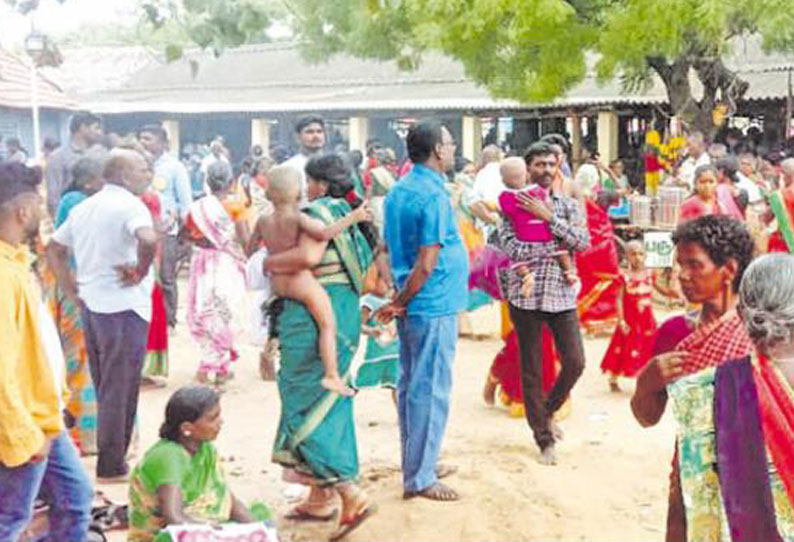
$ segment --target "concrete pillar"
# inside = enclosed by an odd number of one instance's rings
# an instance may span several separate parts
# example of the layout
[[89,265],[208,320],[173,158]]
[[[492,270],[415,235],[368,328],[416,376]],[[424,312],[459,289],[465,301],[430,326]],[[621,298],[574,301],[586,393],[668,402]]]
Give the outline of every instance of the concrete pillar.
[[618,134],[619,130],[617,113],[610,111],[603,111],[598,114],[597,126],[598,150],[601,158],[604,163],[608,163],[618,157]]
[[478,117],[464,116],[462,119],[462,140],[459,144],[461,147],[461,152],[462,156],[476,163],[479,159],[482,146],[482,125],[481,121]]
[[581,160],[582,152],[582,121],[578,112],[571,112],[571,147],[569,160],[571,168],[575,171],[578,167]]
[[180,157],[180,124],[178,120],[164,120],[162,123],[162,128],[167,132],[169,143],[169,153],[177,157]]
[[268,119],[260,118],[251,119],[251,148],[255,145],[260,145],[266,154],[270,146],[270,128],[271,124]]
[[366,151],[366,143],[370,137],[369,136],[369,119],[365,117],[349,117],[349,150],[358,150],[365,154]]

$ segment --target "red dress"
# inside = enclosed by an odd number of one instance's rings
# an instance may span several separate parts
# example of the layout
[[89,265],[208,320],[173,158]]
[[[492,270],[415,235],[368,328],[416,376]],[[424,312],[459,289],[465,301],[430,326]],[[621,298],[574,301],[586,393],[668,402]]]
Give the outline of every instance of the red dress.
[[617,317],[617,297],[620,271],[614,231],[606,211],[588,199],[586,201],[587,225],[591,241],[589,249],[575,254],[577,272],[583,285],[576,301],[581,324],[590,331],[595,333],[613,328]]
[[[167,356],[168,348],[168,330],[166,312],[162,290],[159,281],[156,279],[152,293],[152,316],[149,327],[147,346],[147,357]],[[141,199],[149,210],[155,223],[161,219],[161,203],[157,193],[150,190],[141,195]],[[148,358],[144,372],[148,376],[167,376],[167,361],[164,369],[159,371],[148,370],[152,360]],[[157,261],[162,256],[158,247]],[[155,269],[159,269],[159,263],[155,263]]]
[[616,327],[609,346],[601,365],[602,371],[618,376],[633,377],[645,366],[652,356],[653,345],[657,326],[652,309],[651,296],[652,292],[651,277],[647,270],[638,275],[621,275],[621,282],[624,288],[623,303],[624,318],[630,327],[629,333],[624,333],[620,326]]

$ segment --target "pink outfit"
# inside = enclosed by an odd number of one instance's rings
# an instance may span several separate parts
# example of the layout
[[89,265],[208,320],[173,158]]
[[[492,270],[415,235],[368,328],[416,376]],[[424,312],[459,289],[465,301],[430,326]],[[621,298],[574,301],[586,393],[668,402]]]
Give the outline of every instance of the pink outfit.
[[547,202],[550,194],[536,183],[520,191],[506,190],[499,195],[499,202],[501,209],[505,216],[511,223],[519,240],[525,242],[548,242],[554,239],[550,228],[548,224],[531,213],[518,206],[517,193],[522,192],[542,201]]
[[691,196],[681,204],[678,221],[680,223],[699,218],[703,216],[712,215],[722,215],[727,214],[724,207],[719,201],[709,209],[698,196]]

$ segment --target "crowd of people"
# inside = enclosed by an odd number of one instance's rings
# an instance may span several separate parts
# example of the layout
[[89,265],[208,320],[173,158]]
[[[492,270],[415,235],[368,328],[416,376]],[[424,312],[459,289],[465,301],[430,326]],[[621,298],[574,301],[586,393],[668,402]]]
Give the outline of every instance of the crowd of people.
[[[477,337],[466,314],[493,301],[501,303],[503,346],[489,368],[482,399],[493,406],[497,391],[514,416],[525,417],[543,465],[557,465],[563,420],[587,359],[583,331],[613,333],[601,366],[612,391],[620,391],[619,378],[637,378],[630,406],[641,426],[655,425],[670,403],[676,423],[666,540],[794,540],[794,255],[794,157],[761,163],[736,141],[708,146],[700,134],[689,135],[687,153],[662,182],[690,191],[672,238],[676,248],[671,284],[662,285],[646,266],[646,246],[633,240],[619,250],[609,211],[639,188],[626,177],[621,160],[605,165],[588,149],[574,175],[569,162],[570,146],[564,134],[546,134],[518,156],[504,156],[499,146],[486,146],[477,165],[459,157],[451,132],[436,120],[418,120],[404,138],[408,159],[399,164],[395,152],[372,139],[364,152],[326,152],[326,126],[321,116],[307,116],[296,123],[297,155],[255,147],[236,169],[222,139],[212,140],[202,158],[192,149],[183,161],[171,154],[167,131],[150,124],[125,137],[103,135],[100,117],[82,112],[71,119],[71,140],[48,156],[43,169],[26,167],[18,149],[0,164],[0,411],[0,542],[17,542],[40,498],[50,506],[49,541],[85,542],[90,525],[93,484],[129,483],[128,539],[137,542],[176,540],[211,526],[240,540],[264,540],[273,533],[275,515],[262,503],[243,504],[227,482],[214,443],[221,429],[221,392],[231,378],[245,332],[259,341],[262,377],[276,380],[282,408],[272,454],[286,481],[309,487],[305,497],[284,515],[292,521],[338,521],[331,540],[340,540],[377,511],[377,503],[362,489],[353,408],[356,388],[392,389],[399,422],[403,498],[449,502],[462,497],[447,480],[459,467],[439,462],[450,408],[453,368],[459,336]],[[184,253],[189,255],[186,325],[198,350],[195,381],[179,389],[168,400],[159,439],[134,466],[127,463],[142,385],[163,385],[169,374],[168,337],[178,318],[178,275]],[[686,313],[656,325],[653,289],[686,302]],[[96,476],[88,476],[78,456],[97,454]],[[367,341],[362,364],[353,363],[363,334]]]

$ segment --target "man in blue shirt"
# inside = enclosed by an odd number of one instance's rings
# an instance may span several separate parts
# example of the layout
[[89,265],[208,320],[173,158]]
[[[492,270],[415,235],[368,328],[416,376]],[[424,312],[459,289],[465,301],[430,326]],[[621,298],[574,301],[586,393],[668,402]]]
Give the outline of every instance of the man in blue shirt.
[[408,154],[415,165],[412,171],[397,184],[386,197],[384,215],[385,230],[384,235],[399,294],[377,314],[383,322],[397,317],[401,345],[400,356],[401,367],[398,388],[404,498],[420,496],[434,500],[451,501],[460,498],[456,491],[439,482],[438,478],[451,473],[452,469],[437,464],[448,415],[452,364],[455,354],[458,314],[466,309],[468,298],[468,257],[457,228],[449,196],[444,187],[446,176],[454,161],[455,144],[448,130],[435,121],[422,121],[410,129],[406,139]]
[[176,316],[178,299],[177,282],[177,267],[179,256],[178,234],[181,225],[186,218],[192,202],[192,188],[186,168],[176,157],[168,153],[169,146],[167,132],[159,125],[147,125],[140,129],[138,135],[141,145],[151,154],[154,161],[154,178],[151,185],[160,194],[164,234],[159,274],[162,288],[168,324],[172,329],[176,324],[177,320]]

